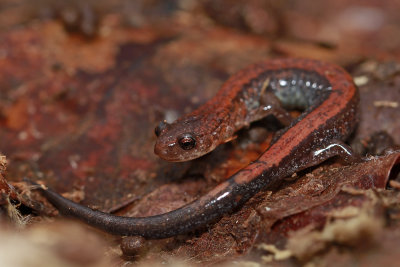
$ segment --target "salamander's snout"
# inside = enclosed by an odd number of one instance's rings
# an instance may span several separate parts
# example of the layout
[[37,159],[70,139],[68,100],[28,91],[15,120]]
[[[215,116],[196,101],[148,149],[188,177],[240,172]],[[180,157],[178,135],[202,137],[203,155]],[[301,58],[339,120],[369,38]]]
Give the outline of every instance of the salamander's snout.
[[158,141],[157,141],[154,147],[154,153],[158,156],[164,159],[165,159],[167,155],[168,157],[168,153],[167,150],[162,147],[159,143]]

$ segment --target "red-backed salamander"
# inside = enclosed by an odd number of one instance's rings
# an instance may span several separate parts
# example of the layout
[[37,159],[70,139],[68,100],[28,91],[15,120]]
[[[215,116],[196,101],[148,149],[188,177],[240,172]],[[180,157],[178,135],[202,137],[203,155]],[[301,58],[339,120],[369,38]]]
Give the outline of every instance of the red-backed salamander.
[[[167,213],[148,217],[122,217],[96,211],[68,200],[43,186],[40,189],[44,195],[62,214],[77,218],[95,227],[115,235],[140,236],[149,239],[165,238],[190,232],[196,229],[206,226],[239,207],[257,193],[276,181],[308,167],[316,165],[333,156],[340,156],[349,163],[358,159],[342,141],[348,137],[356,125],[359,99],[359,93],[349,74],[341,68],[333,64],[307,59],[276,59],[262,62],[249,66],[231,77],[222,87],[216,96],[198,109],[170,124],[162,123],[156,128],[157,142],[154,151],[163,158],[172,161],[182,161],[198,157],[213,150],[217,145],[231,140],[237,130],[269,114],[275,115],[286,127],[258,159],[200,198],[180,208]],[[299,117],[291,120],[286,110],[299,109],[303,111]]]

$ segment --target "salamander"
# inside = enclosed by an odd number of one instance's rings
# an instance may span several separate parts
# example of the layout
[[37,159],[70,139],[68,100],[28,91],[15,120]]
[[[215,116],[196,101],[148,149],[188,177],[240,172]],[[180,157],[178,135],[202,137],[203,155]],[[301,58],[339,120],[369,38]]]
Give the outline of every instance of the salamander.
[[[88,224],[115,235],[139,236],[149,239],[159,239],[187,233],[216,221],[226,214],[234,211],[256,194],[273,183],[296,172],[318,164],[334,156],[339,156],[349,163],[358,161],[358,157],[353,154],[349,146],[342,142],[353,132],[358,120],[359,93],[350,75],[338,65],[309,59],[276,59],[261,62],[248,66],[229,78],[214,97],[196,110],[169,124],[162,122],[155,129],[158,139],[155,146],[155,153],[164,159],[172,161],[183,161],[192,159],[208,153],[218,145],[232,139],[236,131],[267,115],[276,116],[285,126],[266,151],[258,159],[242,169],[201,197],[182,207],[164,214],[146,217],[129,217],[117,216],[97,211],[73,202],[54,192],[42,185],[39,189],[43,194],[62,214],[80,219]],[[293,120],[287,110],[302,110],[301,115]]]

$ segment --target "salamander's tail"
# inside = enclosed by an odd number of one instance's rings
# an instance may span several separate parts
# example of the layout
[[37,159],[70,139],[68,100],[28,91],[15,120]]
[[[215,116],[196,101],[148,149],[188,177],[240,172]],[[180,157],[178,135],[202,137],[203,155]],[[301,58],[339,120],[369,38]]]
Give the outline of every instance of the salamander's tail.
[[[235,196],[229,193],[234,189],[229,186],[242,186],[235,183],[226,182],[220,185],[221,190],[216,190],[212,195],[208,194],[182,207],[163,214],[145,217],[130,217],[118,216],[106,213],[81,205],[70,200],[49,189],[47,186],[25,179],[29,184],[33,185],[33,190],[39,190],[48,201],[59,210],[60,214],[78,219],[92,226],[114,235],[137,236],[141,236],[148,239],[156,239],[165,238],[187,233],[199,228],[205,227],[209,224],[219,219],[227,212],[231,211],[242,202],[235,201]],[[206,205],[203,203],[216,203],[213,205]],[[241,199],[246,201],[250,195]]]

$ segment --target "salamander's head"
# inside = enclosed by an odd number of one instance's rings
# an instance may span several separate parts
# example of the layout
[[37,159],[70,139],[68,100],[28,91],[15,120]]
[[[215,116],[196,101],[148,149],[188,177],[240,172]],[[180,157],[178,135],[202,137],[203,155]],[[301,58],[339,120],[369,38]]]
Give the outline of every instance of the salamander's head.
[[200,127],[198,127],[198,120],[195,118],[182,119],[170,124],[162,121],[155,129],[155,135],[158,137],[154,148],[155,155],[156,154],[163,159],[169,161],[178,162],[191,160],[199,157],[213,150],[218,144],[217,140],[213,140],[212,135],[202,133]]

